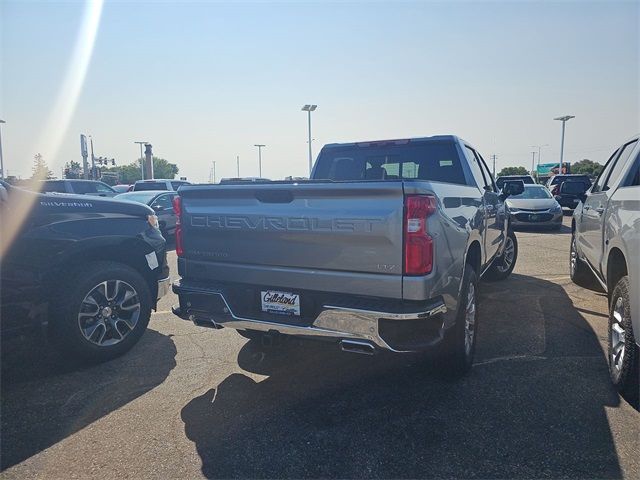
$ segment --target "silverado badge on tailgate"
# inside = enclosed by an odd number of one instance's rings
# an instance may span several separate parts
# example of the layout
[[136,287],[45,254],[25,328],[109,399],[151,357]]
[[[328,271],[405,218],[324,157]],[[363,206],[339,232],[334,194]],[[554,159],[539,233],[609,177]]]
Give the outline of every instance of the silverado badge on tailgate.
[[299,295],[285,292],[267,290],[269,291],[261,291],[261,298],[262,310],[265,312],[288,315],[300,316],[300,299]]

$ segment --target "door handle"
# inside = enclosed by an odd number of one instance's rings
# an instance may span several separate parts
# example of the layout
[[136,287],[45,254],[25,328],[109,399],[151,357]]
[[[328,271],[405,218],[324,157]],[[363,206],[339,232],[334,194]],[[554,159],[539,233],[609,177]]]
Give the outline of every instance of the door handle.
[[602,207],[597,207],[599,208],[595,208],[595,211],[600,215],[604,212],[604,208]]

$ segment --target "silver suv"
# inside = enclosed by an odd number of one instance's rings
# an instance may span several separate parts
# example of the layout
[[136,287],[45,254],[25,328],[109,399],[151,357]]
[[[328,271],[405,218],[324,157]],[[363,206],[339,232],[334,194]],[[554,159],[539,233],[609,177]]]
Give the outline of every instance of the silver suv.
[[609,301],[608,356],[611,379],[620,392],[632,402],[637,402],[639,394],[640,310],[639,294],[640,276],[640,137],[636,136],[619,147],[609,159],[593,186],[580,197],[581,202],[575,210],[572,222],[572,236],[570,260],[570,276],[576,284],[588,287],[600,286],[607,292]]

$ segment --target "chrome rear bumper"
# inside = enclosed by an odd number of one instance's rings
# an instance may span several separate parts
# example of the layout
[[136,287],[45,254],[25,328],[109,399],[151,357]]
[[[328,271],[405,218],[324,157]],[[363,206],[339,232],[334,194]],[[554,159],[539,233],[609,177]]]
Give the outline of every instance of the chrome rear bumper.
[[[187,299],[189,294],[217,296],[221,301],[221,311],[190,310],[188,300],[185,308],[174,307],[172,312],[181,318],[193,321],[196,325],[217,328],[224,327],[239,330],[249,330],[267,332],[275,332],[286,335],[306,337],[321,337],[339,340],[359,340],[369,343],[376,348],[397,352],[410,352],[416,350],[394,349],[380,334],[379,323],[381,319],[395,321],[427,320],[447,312],[447,308],[441,299],[418,311],[400,313],[366,310],[333,305],[323,305],[318,315],[309,326],[304,326],[242,317],[235,314],[222,292],[189,288],[174,282],[173,291],[180,296],[185,295]],[[441,329],[445,328],[443,320],[439,325]]]

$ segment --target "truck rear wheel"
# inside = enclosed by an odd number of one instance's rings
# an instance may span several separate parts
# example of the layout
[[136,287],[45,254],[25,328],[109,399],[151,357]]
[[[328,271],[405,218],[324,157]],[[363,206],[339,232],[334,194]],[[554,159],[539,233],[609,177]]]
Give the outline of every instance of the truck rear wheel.
[[516,237],[514,231],[510,228],[508,231],[503,252],[501,256],[494,259],[485,276],[488,280],[497,281],[506,279],[512,272],[516,264],[518,253],[518,246]]
[[135,269],[117,262],[100,261],[91,263],[72,273],[67,282],[59,288],[52,302],[52,338],[62,351],[92,362],[102,362],[124,354],[136,344],[146,329],[150,318],[151,310],[151,293],[147,282]]
[[638,349],[634,335],[631,317],[631,311],[629,285],[628,277],[624,275],[615,286],[611,296],[608,335],[608,349],[609,369],[612,382],[619,392],[632,403],[637,403],[640,394],[639,387],[639,366],[640,362]]
[[447,377],[458,378],[469,372],[472,366],[475,353],[477,334],[477,308],[478,278],[476,272],[470,264],[466,264],[463,278],[463,282],[455,325],[446,332],[443,340],[440,358],[441,370]]

